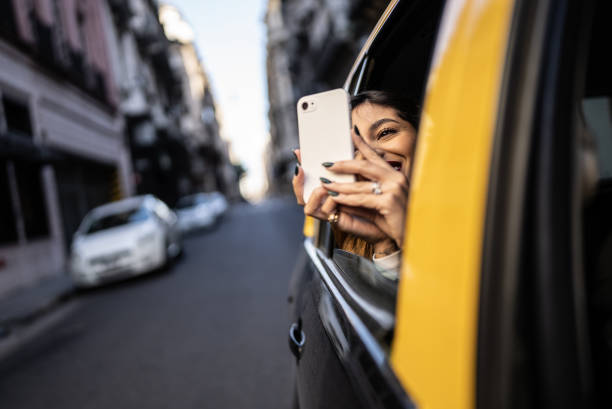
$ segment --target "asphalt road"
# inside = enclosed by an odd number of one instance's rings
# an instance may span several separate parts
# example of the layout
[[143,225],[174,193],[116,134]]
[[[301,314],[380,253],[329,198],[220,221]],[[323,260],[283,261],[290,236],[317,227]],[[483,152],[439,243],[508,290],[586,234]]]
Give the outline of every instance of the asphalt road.
[[145,277],[82,293],[67,303],[70,307],[58,323],[0,363],[0,405],[1,409],[56,408],[169,408],[291,408],[293,363],[287,345],[288,318],[286,298],[290,274],[300,247],[302,212],[288,201],[274,201],[258,206],[239,205],[232,208],[215,230],[189,236],[185,241],[186,253],[171,269]]

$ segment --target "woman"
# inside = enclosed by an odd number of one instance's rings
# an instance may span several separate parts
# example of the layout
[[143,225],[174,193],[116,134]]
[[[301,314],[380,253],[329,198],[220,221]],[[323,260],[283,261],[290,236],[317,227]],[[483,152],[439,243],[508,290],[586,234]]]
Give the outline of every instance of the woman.
[[[353,128],[352,137],[356,152],[355,159],[321,164],[336,174],[356,174],[356,182],[338,183],[322,178],[320,187],[314,190],[308,202],[304,204],[303,197],[304,171],[298,166],[292,183],[298,203],[304,206],[305,214],[328,221],[333,225],[336,240],[340,248],[374,260],[380,267],[398,271],[401,259],[399,254],[404,238],[404,227],[408,188],[408,178],[417,131],[419,111],[411,99],[379,91],[366,91],[351,98]],[[296,156],[300,162],[300,152],[296,150]]]

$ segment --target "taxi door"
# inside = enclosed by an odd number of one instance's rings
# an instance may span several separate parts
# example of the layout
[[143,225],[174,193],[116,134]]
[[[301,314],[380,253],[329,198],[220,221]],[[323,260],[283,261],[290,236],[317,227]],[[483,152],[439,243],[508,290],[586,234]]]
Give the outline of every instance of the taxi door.
[[610,341],[612,225],[610,220],[612,148],[609,46],[610,33],[610,2],[604,1],[455,1],[447,3],[430,72],[411,185],[402,274],[399,287],[391,365],[417,407],[436,408],[567,408],[610,407],[612,345]]

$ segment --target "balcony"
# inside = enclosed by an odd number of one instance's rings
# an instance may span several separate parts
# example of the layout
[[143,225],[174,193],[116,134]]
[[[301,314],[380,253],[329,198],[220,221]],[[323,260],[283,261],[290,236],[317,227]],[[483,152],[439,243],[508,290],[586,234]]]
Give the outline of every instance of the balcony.
[[34,143],[31,139],[27,139],[20,135],[9,131],[3,132],[5,133],[0,132],[0,159],[14,159],[25,160],[31,162],[49,163],[59,159],[59,157],[55,152],[48,148]]
[[6,39],[13,46],[34,59],[45,73],[62,80],[72,83],[103,104],[112,109],[114,108],[108,96],[106,80],[102,72],[88,63],[85,55],[79,50],[75,50],[69,45],[60,28],[48,24],[41,19],[34,9],[29,13],[29,22],[33,35],[33,43],[25,44],[20,38],[17,32],[13,1],[9,0],[0,0],[0,36]]
[[99,70],[92,66],[86,61],[85,57],[81,51],[73,49],[70,49],[68,53],[69,57],[69,65],[67,69],[68,78],[76,85],[87,92],[92,96],[105,104],[109,104],[106,81],[104,76]]
[[30,16],[31,25],[34,33],[35,43],[35,48],[38,59],[45,67],[52,67],[56,68],[58,60],[56,50],[55,32],[51,26],[41,21],[34,11]]
[[145,12],[138,15],[132,16],[130,20],[129,25],[140,47],[147,49],[155,46],[156,43],[165,38],[162,30],[154,16],[155,15]]

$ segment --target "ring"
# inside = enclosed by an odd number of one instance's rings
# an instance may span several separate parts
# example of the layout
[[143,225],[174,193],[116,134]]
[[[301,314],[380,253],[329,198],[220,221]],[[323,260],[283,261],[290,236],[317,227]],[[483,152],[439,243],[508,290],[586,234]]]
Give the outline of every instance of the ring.
[[378,195],[382,194],[381,186],[379,182],[373,182],[372,187],[372,192],[373,194]]
[[337,224],[339,219],[339,213],[340,212],[336,211],[335,212],[329,215],[328,218],[328,222],[333,225]]

